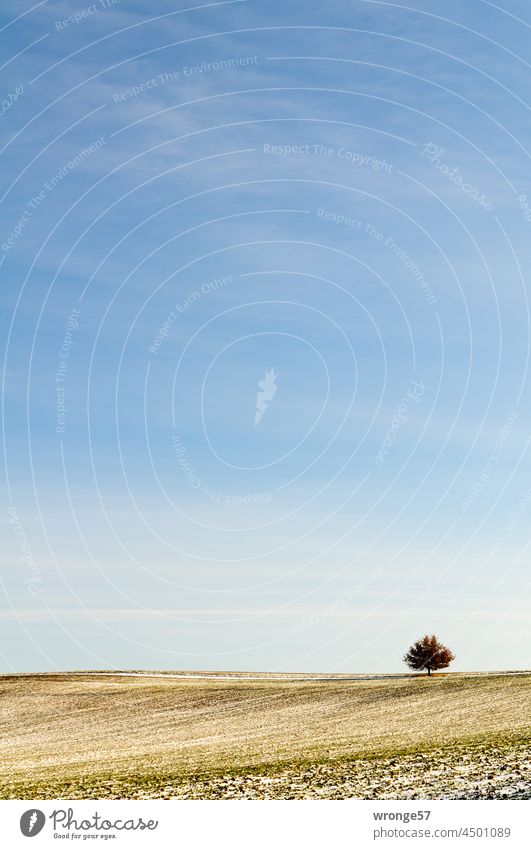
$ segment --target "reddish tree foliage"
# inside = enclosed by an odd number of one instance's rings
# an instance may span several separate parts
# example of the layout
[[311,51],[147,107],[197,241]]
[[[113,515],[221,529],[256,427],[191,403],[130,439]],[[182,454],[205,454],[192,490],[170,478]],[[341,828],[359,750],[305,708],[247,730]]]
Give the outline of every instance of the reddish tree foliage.
[[446,668],[455,658],[454,654],[445,646],[439,641],[435,635],[426,635],[415,642],[404,656],[403,661],[412,669],[418,671],[426,669],[431,676],[431,671]]

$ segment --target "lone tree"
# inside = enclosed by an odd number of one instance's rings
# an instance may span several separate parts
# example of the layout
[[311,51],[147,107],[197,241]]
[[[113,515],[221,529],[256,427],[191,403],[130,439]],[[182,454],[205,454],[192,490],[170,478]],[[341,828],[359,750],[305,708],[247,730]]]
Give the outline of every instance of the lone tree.
[[403,661],[412,669],[418,671],[426,669],[431,676],[431,671],[447,668],[455,658],[454,654],[445,646],[439,641],[435,635],[426,635],[415,642],[404,656]]

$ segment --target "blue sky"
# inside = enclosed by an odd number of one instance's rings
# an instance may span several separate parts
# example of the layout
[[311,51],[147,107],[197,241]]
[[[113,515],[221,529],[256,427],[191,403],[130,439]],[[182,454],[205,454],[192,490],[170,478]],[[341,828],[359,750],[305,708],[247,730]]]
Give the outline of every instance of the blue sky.
[[525,2],[417,3],[261,3],[255,0],[198,4],[121,2],[7,2],[2,9],[2,217],[0,247],[4,457],[0,660],[3,671],[117,667],[391,672],[402,668],[401,658],[412,639],[433,630],[456,652],[455,669],[529,668],[529,312],[527,285],[531,268],[530,129],[531,18]]

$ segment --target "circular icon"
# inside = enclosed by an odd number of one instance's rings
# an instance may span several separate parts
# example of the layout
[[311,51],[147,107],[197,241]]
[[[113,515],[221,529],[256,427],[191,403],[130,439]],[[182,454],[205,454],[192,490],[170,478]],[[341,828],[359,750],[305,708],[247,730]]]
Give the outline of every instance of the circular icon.
[[23,835],[28,837],[32,837],[40,833],[46,822],[46,817],[44,813],[37,809],[30,809],[23,813],[20,819],[20,828]]

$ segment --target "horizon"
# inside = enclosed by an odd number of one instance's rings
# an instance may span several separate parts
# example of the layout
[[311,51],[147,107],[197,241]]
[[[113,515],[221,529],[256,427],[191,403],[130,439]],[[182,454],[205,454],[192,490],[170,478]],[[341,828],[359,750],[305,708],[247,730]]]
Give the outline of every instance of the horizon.
[[[56,674],[83,672],[93,672],[97,674],[130,673],[137,674],[150,672],[163,674],[173,672],[187,674],[203,673],[222,674],[270,674],[282,676],[300,675],[329,675],[334,674],[323,670],[282,672],[271,669],[258,670],[246,669],[236,669],[224,668],[219,670],[195,668],[186,669],[168,668],[139,669],[118,667],[106,669],[88,668],[61,670],[46,670],[42,674]],[[478,674],[482,675],[497,674],[531,674],[531,669],[465,670],[438,669],[432,671],[430,675],[443,674]],[[372,674],[376,676],[399,675],[404,676],[427,675],[424,670],[412,670],[408,671],[396,670],[394,672],[376,673],[370,670],[353,670],[343,673],[334,673],[338,676],[359,675]],[[40,674],[37,670],[26,674]]]
[[434,0],[416,11],[399,2],[268,3],[266,27],[259,0],[229,0],[188,8],[186,4],[100,3],[84,16],[64,2],[30,5],[7,0],[0,14],[11,52],[6,56],[0,257],[2,350],[3,528],[0,672],[111,668],[299,671],[361,669],[358,674],[391,674],[416,635],[435,632],[456,655],[450,673],[528,668],[531,586],[528,572],[530,483],[530,317],[526,284],[531,272],[530,112],[526,82],[531,18],[524,0],[508,0],[505,9],[481,0],[481,10],[451,1],[442,17]]

